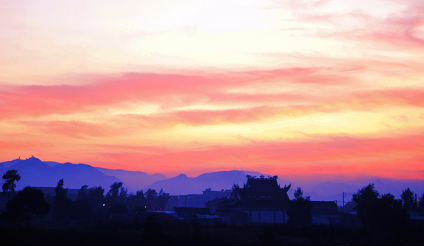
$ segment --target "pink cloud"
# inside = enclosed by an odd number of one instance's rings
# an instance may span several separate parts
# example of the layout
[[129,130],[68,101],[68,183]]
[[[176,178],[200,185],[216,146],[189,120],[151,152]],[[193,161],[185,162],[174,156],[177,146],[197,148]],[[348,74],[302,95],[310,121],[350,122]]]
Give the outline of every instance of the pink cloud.
[[308,10],[317,8],[323,6],[332,1],[333,0],[312,0],[306,1],[294,0],[291,0],[287,1],[274,1],[272,7],[275,8],[281,8],[285,9],[289,8],[295,10]]
[[199,169],[218,169],[225,170],[232,169],[235,163],[237,169],[266,171],[272,174],[297,175],[301,173],[306,176],[317,174],[329,174],[337,176],[372,175],[381,177],[415,179],[422,177],[422,159],[418,158],[424,148],[423,135],[409,135],[389,138],[383,138],[325,137],[305,142],[294,142],[254,143],[243,146],[215,146],[184,151],[178,151],[155,149],[154,153],[147,154],[116,146],[101,146],[108,149],[107,153],[121,153],[117,155],[107,154],[107,158],[110,162],[109,166],[117,165],[121,163],[151,172],[163,171],[168,173],[179,172],[184,172],[194,175],[199,174]]
[[121,128],[108,126],[106,124],[90,123],[82,121],[20,121],[20,125],[24,126],[30,132],[34,132],[41,133],[49,135],[56,135],[65,136],[71,138],[82,139],[86,139],[92,137],[110,137],[116,135],[128,133],[128,132]]
[[[308,97],[305,95],[293,95],[284,93],[271,95],[229,95],[223,94],[209,95],[210,101],[223,103],[227,102],[235,102],[248,104],[253,102],[262,105],[273,102],[290,102],[285,106],[253,106],[235,109],[211,110],[183,110],[166,112],[162,112],[150,115],[124,115],[116,116],[110,120],[111,125],[90,123],[74,121],[69,122],[65,121],[22,121],[20,124],[37,130],[41,132],[52,133],[69,136],[75,138],[90,137],[98,137],[119,134],[123,134],[131,129],[138,128],[168,128],[180,124],[190,125],[194,126],[199,125],[240,124],[251,122],[270,120],[277,117],[297,117],[317,113],[328,113],[353,110],[360,110],[367,111],[389,106],[409,106],[424,107],[424,89],[418,88],[402,88],[404,89],[388,90],[358,91],[335,95],[331,97],[323,96]],[[93,106],[89,105],[81,105],[81,107]]]
[[353,93],[352,98],[356,98],[357,100],[361,100],[373,102],[379,102],[390,105],[407,105],[420,107],[424,106],[424,88],[400,88],[398,89],[386,89],[381,90],[365,91]]
[[[186,173],[193,176],[206,171],[217,170],[231,170],[235,164],[237,169],[254,170],[295,178],[299,176],[313,178],[320,176],[345,177],[374,176],[392,178],[417,179],[422,177],[422,170],[424,143],[422,133],[413,135],[402,135],[387,137],[369,137],[309,135],[308,140],[298,141],[290,141],[284,140],[277,142],[258,141],[239,146],[230,146],[220,145],[204,147],[194,147],[189,150],[183,150],[153,146],[146,146],[95,144],[87,142],[83,145],[79,146],[71,144],[72,148],[64,148],[63,144],[70,144],[69,139],[63,139],[55,138],[54,142],[49,142],[48,137],[42,141],[33,136],[24,141],[20,140],[0,140],[0,155],[7,160],[13,159],[19,156],[26,157],[33,155],[46,160],[81,162],[103,167],[145,171],[150,173],[159,172],[169,174]],[[75,137],[103,137],[103,128],[98,132],[93,129],[97,126],[88,124],[51,122],[46,127],[52,128],[52,133],[66,135],[66,131],[75,129]]]
[[98,108],[131,101],[136,102],[140,101],[159,104],[163,107],[172,107],[185,106],[197,103],[220,101],[229,102],[235,101],[286,100],[296,100],[306,96],[287,93],[280,95],[255,95],[228,93],[224,90],[255,84],[269,80],[282,79],[287,83],[315,83],[323,86],[344,83],[350,79],[332,74],[319,74],[317,68],[294,68],[265,71],[250,71],[228,74],[195,76],[171,74],[125,74],[119,77],[106,77],[100,76],[96,79],[92,79],[92,84],[75,86],[67,85],[43,86],[20,86],[4,85],[0,91],[0,104],[2,108],[0,112],[1,119],[26,115],[31,116],[37,116],[53,114],[69,114],[80,112],[91,111]]
[[340,19],[351,18],[355,20],[359,23],[367,23],[358,27],[346,28],[343,26],[330,32],[325,30],[317,34],[318,37],[327,38],[332,37],[337,39],[346,40],[360,44],[372,44],[374,48],[393,50],[393,49],[412,50],[424,48],[424,40],[415,34],[417,30],[424,25],[424,5],[415,3],[410,3],[404,11],[395,15],[391,15],[385,18],[377,17],[358,11],[340,14],[335,14],[331,13],[325,14],[303,13],[299,13],[298,17],[300,21],[309,22],[327,22],[339,27]]
[[142,116],[128,115],[122,117],[125,119],[138,121],[140,126],[149,127],[171,127],[177,124],[196,125],[213,125],[231,123],[241,123],[259,121],[271,119],[277,117],[295,117],[317,113],[327,113],[354,110],[362,110],[367,111],[389,106],[411,106],[424,107],[424,89],[414,89],[387,90],[380,90],[356,92],[338,95],[330,98],[323,97],[311,99],[305,104],[294,104],[286,106],[263,106],[237,109],[219,110],[200,110],[180,111],[168,113],[164,113],[147,116]]

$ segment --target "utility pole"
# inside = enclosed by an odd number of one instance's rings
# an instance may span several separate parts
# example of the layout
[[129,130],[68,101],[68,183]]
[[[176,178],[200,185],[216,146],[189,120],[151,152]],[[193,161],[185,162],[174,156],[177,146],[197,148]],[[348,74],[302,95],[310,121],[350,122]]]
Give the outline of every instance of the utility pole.
[[343,196],[342,209],[343,214],[344,212],[344,206],[345,204],[344,200],[345,196],[345,192],[343,192]]

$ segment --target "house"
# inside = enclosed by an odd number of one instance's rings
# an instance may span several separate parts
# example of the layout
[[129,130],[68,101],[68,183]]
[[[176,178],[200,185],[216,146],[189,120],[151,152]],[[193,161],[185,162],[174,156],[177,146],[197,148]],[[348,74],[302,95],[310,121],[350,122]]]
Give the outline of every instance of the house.
[[335,201],[310,201],[310,202],[313,206],[311,212],[311,214],[336,214],[338,211],[338,207]]
[[178,207],[179,197],[177,196],[169,195],[168,197],[168,201],[165,207],[165,211],[173,211],[174,206],[175,207]]
[[183,207],[175,207],[174,210],[177,217],[180,220],[188,222],[196,221],[196,223],[203,224],[215,224],[223,222],[220,216],[211,214],[208,208],[203,208]]
[[310,201],[311,205],[313,206],[311,211],[312,219],[312,223],[315,224],[324,224],[328,225],[337,224],[341,223],[340,215],[338,213],[338,207],[336,202],[334,201]]
[[228,199],[223,198],[210,201],[206,204],[211,211],[215,213],[220,214],[224,222],[235,224],[252,223],[286,223],[288,220],[287,211],[289,204],[289,199],[287,193],[291,186],[291,185],[281,188],[277,181],[278,177],[276,176],[265,178],[262,174],[259,178],[247,175],[247,181],[242,188],[236,185],[235,185],[230,198]]
[[197,219],[198,215],[211,215],[211,214],[208,208],[202,208],[184,207],[175,207],[174,210],[176,214],[179,219],[192,220],[193,220]]
[[231,209],[234,204],[235,206],[236,201],[234,199],[220,198],[215,198],[215,199],[208,201],[205,205],[210,211],[213,214],[219,213],[220,214],[224,212],[231,212]]
[[232,191],[233,190],[228,190],[214,191],[210,189],[212,188],[208,188],[201,193],[203,194],[196,194],[180,195],[178,199],[178,207],[189,207],[202,208],[206,208],[205,203],[206,203],[211,200],[218,198],[230,198]]

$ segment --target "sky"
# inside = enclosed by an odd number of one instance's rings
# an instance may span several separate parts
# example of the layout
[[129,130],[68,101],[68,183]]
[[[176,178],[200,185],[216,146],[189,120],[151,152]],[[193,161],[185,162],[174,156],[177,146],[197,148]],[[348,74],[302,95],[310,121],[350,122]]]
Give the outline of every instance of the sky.
[[0,161],[35,156],[45,161],[83,163],[106,168],[136,170],[173,176],[182,173],[192,176],[220,170],[247,170],[302,179],[344,180],[365,177],[408,179],[424,179],[424,2],[420,0],[310,0],[254,1],[152,0],[122,1],[0,0]]

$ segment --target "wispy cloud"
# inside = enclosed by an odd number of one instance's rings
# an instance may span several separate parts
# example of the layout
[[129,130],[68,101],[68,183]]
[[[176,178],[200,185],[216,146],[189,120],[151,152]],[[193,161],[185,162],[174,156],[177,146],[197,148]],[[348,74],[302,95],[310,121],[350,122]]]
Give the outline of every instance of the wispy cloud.
[[424,112],[424,63],[422,57],[424,45],[424,6],[421,0],[378,0],[371,2],[362,0],[264,1],[231,1],[224,4],[201,2],[194,4],[176,0],[165,6],[159,2],[108,2],[92,1],[87,4],[71,3],[66,1],[22,2],[7,2],[0,9],[0,108],[0,154],[5,160],[22,155],[35,155],[43,159],[62,161],[85,162],[101,166],[167,173],[217,170],[235,166],[272,173],[296,175],[377,175],[389,177],[417,178],[418,169],[422,167],[422,123]]
[[[234,164],[239,169],[255,170],[267,167],[269,172],[296,177],[300,175],[308,176],[316,174],[331,174],[348,177],[365,175],[374,176],[381,176],[390,178],[415,179],[422,177],[422,160],[416,157],[424,147],[421,135],[405,135],[391,138],[361,138],[346,136],[318,136],[314,139],[306,141],[265,142],[255,143],[243,146],[212,146],[205,148],[196,148],[191,150],[177,151],[155,148],[153,152],[151,147],[131,149],[127,147],[111,146],[102,146],[109,153],[123,153],[119,155],[107,155],[109,161],[117,163],[144,163],[147,167],[151,164],[161,166],[163,171],[176,174],[182,168],[192,175],[199,174],[199,170],[205,168],[220,168],[224,170],[232,169]],[[398,163],[407,163],[407,169]],[[409,170],[407,173],[402,170]]]
[[0,114],[0,118],[6,118],[29,115],[34,116],[40,116],[50,114],[70,114],[82,111],[91,111],[102,106],[110,106],[123,102],[138,101],[157,104],[163,107],[178,107],[197,103],[214,102],[253,102],[261,100],[295,100],[303,97],[292,92],[280,95],[240,94],[227,92],[228,90],[255,84],[278,80],[288,83],[317,84],[321,86],[347,83],[351,79],[333,74],[318,74],[318,68],[291,68],[268,71],[249,71],[230,74],[206,75],[150,74],[131,73],[121,76],[108,78],[101,75],[98,79],[92,79],[92,84],[76,85],[27,86],[23,85],[19,86],[4,86],[0,91],[2,110]]

